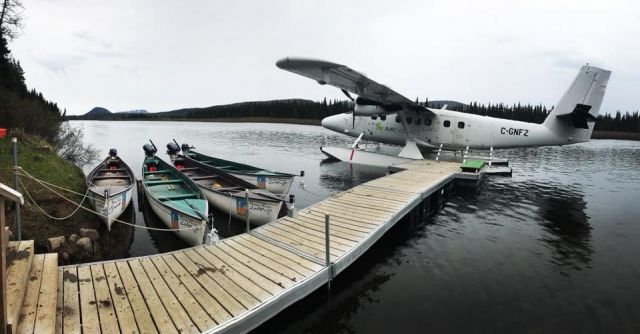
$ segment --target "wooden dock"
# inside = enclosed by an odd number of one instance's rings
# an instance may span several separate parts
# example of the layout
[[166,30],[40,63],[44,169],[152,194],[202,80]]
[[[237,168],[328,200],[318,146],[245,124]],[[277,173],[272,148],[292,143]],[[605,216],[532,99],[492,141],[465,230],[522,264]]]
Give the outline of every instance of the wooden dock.
[[[196,333],[247,332],[322,286],[354,262],[397,222],[406,215],[424,211],[435,201],[439,201],[443,189],[455,178],[460,163],[432,162],[398,167],[402,171],[359,185],[300,211],[295,218],[285,217],[247,233],[222,240],[212,245],[195,247],[158,255],[62,267],[57,269],[57,275],[51,275],[50,257],[38,258],[31,267],[29,284],[39,287],[40,294],[28,289],[22,306],[20,332],[46,332],[54,329],[60,333],[126,332],[131,333],[168,333],[183,332]],[[331,265],[326,266],[325,215],[330,215],[329,254]],[[57,282],[57,296],[51,297],[51,278]],[[58,302],[53,317],[50,305],[52,300]]]

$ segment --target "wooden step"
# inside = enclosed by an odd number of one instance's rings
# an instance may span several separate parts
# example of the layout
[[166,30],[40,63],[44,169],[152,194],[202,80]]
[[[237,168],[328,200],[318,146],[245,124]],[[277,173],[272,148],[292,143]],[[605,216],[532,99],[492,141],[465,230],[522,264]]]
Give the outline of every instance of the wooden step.
[[51,253],[49,254],[38,254],[34,256],[31,266],[26,292],[20,313],[19,322],[17,328],[17,333],[55,333],[57,292],[57,273],[58,253]]
[[[18,245],[21,243],[17,241],[10,241],[7,243],[6,252],[6,262],[7,268],[9,268],[14,258],[17,251]],[[9,270],[8,269],[6,272],[7,276],[9,272]]]
[[24,298],[25,294],[34,253],[34,243],[32,239],[28,241],[12,242],[9,243],[9,248],[15,247],[16,251],[7,267],[6,291],[7,309],[7,333],[13,334],[16,333],[20,311]]

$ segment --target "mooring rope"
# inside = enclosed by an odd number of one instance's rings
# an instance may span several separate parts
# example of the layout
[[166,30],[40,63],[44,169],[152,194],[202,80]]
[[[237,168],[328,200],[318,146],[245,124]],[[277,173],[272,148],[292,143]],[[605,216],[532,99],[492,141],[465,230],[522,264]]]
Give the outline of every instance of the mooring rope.
[[229,211],[228,215],[229,217],[227,227],[227,231],[231,231],[230,225],[231,223],[231,217],[233,197],[231,192],[228,193],[229,195],[230,200],[229,205]]
[[68,215],[64,217],[55,217],[49,214],[39,205],[37,203],[33,198],[27,188],[23,183],[21,178],[17,178],[22,188],[24,189],[27,196],[32,203],[46,216],[51,219],[56,220],[65,220],[73,216],[80,208],[84,202],[87,197],[89,190],[87,190],[87,191],[83,197],[82,200],[73,211]]
[[[79,208],[106,218],[109,218],[106,215],[83,206],[82,204],[87,196],[74,191],[36,178],[27,172],[20,166],[13,167],[15,175],[24,176],[32,179],[47,189],[70,203],[77,205],[77,207],[71,216],[77,212]],[[201,226],[180,228],[176,229],[158,228],[133,224],[128,222],[117,219],[113,219],[113,221],[119,223],[137,228],[158,231],[172,232],[186,230],[193,230],[201,228],[203,227]],[[75,194],[79,195],[84,197],[81,203],[79,204],[61,194],[48,186],[47,185]],[[48,217],[55,220],[64,220],[62,219],[58,219],[49,215],[33,200],[26,187],[19,177],[19,181],[29,198],[37,208],[41,211]]]
[[306,185],[302,179],[301,181],[299,181],[298,185],[301,190],[306,192],[307,193],[317,197],[326,197],[323,195],[319,194],[309,191],[306,187]]
[[[83,194],[74,191],[48,182],[34,177],[19,166],[13,167],[14,173],[20,176],[25,176],[34,180],[42,185],[46,188],[53,192],[53,190],[48,188],[46,185],[81,196],[83,196]],[[204,215],[202,216],[207,216],[207,214],[190,206],[186,206],[179,203],[175,202],[173,203],[184,209],[190,209],[197,213]],[[18,170],[24,174],[17,173]],[[58,195],[61,196],[63,195]]]

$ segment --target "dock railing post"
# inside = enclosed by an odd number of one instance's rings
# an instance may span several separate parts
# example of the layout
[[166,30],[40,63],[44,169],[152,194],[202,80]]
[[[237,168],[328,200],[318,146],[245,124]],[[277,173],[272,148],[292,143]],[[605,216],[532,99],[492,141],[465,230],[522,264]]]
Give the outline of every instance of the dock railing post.
[[491,168],[492,164],[492,158],[493,150],[493,146],[491,146],[490,148],[489,155],[489,159],[488,164]]
[[[15,211],[16,233],[16,239],[21,242],[21,212],[19,203],[15,202]],[[17,167],[17,138],[13,136],[12,141],[12,158],[13,168]],[[13,176],[13,180],[14,186],[13,188],[18,192],[18,175],[14,169]]]
[[463,156],[463,164],[467,163],[466,162],[467,157],[469,148],[469,146],[466,146]]
[[6,296],[6,245],[4,241],[5,237],[5,203],[4,198],[0,195],[0,242],[2,242],[0,253],[0,281],[0,292],[2,300],[2,304],[0,312],[0,327],[1,325],[0,333],[5,334],[7,327],[7,319]]
[[246,209],[246,231],[245,231],[247,234],[250,230],[250,209],[249,194],[249,190],[245,188]]
[[436,158],[436,159],[434,160],[439,161],[439,159],[442,149],[443,145],[442,142],[439,146],[439,147]]
[[24,204],[24,199],[22,194],[0,183],[0,293],[1,297],[0,316],[0,334],[5,334],[7,330],[7,295],[6,276],[7,272],[6,263],[6,249],[8,238],[5,229],[5,198],[16,203],[18,207]]
[[330,216],[329,214],[325,214],[325,254],[326,266],[328,270],[328,280],[327,285],[329,291],[331,288],[331,283],[333,276],[331,260],[330,255]]

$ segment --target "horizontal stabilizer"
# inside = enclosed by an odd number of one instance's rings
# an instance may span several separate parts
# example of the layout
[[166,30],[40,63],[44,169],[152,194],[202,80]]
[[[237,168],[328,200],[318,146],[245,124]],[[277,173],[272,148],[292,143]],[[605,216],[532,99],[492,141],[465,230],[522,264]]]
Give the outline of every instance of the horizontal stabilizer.
[[556,117],[564,122],[568,125],[571,125],[576,128],[585,129],[589,129],[588,124],[589,121],[594,122],[598,119],[589,113],[592,107],[592,106],[578,103],[572,112],[566,114],[556,115]]

